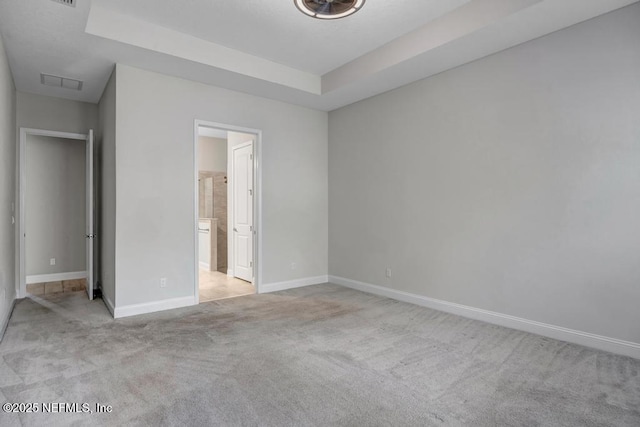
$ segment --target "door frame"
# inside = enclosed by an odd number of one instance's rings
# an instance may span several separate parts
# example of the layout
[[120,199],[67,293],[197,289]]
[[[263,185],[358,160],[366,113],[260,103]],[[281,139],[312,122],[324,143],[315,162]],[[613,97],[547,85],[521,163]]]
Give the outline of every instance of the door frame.
[[254,192],[253,215],[254,228],[253,233],[253,273],[254,277],[253,284],[257,293],[261,293],[262,277],[262,255],[263,251],[262,244],[262,162],[262,130],[244,127],[209,121],[196,119],[194,123],[193,148],[193,207],[194,211],[192,228],[194,235],[194,303],[199,305],[199,263],[198,230],[199,211],[198,198],[198,127],[206,127],[235,132],[251,134],[255,135],[253,163],[253,178]]
[[[27,135],[40,136],[87,141],[89,134],[82,134],[21,127],[18,143],[17,157],[18,163],[17,177],[18,185],[18,204],[19,210],[17,218],[19,223],[16,229],[16,240],[15,244],[17,257],[16,262],[16,267],[18,274],[18,279],[16,282],[16,294],[17,298],[26,298],[26,205],[25,201],[26,195],[26,149]],[[87,274],[90,267],[90,260],[87,259]],[[92,284],[87,283],[87,286],[92,286]]]

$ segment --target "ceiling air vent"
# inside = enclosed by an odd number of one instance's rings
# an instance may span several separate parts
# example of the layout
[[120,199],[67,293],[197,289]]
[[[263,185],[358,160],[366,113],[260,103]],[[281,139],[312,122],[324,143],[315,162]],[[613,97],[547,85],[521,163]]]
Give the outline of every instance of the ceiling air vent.
[[75,7],[76,3],[76,0],[51,0],[57,3],[60,3],[71,7]]
[[60,87],[79,91],[82,90],[83,82],[75,79],[41,73],[41,83],[44,85],[56,87]]

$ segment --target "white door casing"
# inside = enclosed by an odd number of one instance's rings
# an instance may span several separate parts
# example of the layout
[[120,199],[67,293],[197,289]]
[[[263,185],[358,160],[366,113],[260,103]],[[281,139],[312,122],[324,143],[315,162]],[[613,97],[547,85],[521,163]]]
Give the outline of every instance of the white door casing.
[[[86,228],[87,234],[93,234],[93,130],[89,130],[89,134],[81,134],[30,128],[20,128],[20,136],[17,143],[17,170],[18,196],[16,238],[16,268],[18,276],[16,283],[16,298],[23,298],[27,296],[26,289],[26,237],[27,233],[26,220],[26,147],[28,135],[41,136],[86,141],[87,198],[87,223]],[[89,284],[93,285],[93,242],[91,242],[91,254],[87,245],[87,291],[92,299],[93,288]],[[89,225],[89,215],[91,215],[91,225]],[[89,182],[89,173],[92,178]],[[89,203],[92,204],[89,210]]]
[[235,277],[251,282],[253,281],[253,200],[254,196],[253,181],[253,141],[249,141],[233,147],[232,166],[233,215],[232,224],[234,254],[233,259],[233,272]]
[[[198,201],[198,143],[200,127],[217,129],[227,131],[228,135],[235,133],[249,135],[253,144],[252,183],[253,187],[252,212],[253,238],[251,242],[253,249],[252,283],[256,289],[256,293],[261,293],[262,275],[262,240],[261,236],[262,222],[261,170],[262,160],[262,130],[232,125],[224,123],[195,119],[194,124],[193,153],[193,206],[194,254],[193,262],[194,274],[193,296],[195,305],[199,303],[199,282],[198,278],[199,266],[198,227],[199,218]],[[228,223],[228,263],[227,276],[233,276],[234,256],[233,221],[233,173],[231,169],[233,165],[232,155],[234,151],[229,143],[227,161],[228,183],[228,209],[227,213]]]
[[86,244],[87,284],[86,289],[89,300],[93,300],[94,272],[94,245],[96,241],[94,231],[94,189],[93,152],[93,130],[89,130],[86,141],[86,209]]

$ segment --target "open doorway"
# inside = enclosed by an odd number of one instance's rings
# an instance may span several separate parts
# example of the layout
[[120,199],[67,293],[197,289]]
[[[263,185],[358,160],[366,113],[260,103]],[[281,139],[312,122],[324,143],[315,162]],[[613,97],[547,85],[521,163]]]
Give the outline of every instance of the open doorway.
[[236,128],[204,122],[196,122],[196,134],[197,196],[197,234],[196,238],[197,254],[197,293],[199,302],[204,302],[252,294],[256,293],[255,269],[257,262],[256,242],[257,238],[256,215],[256,170],[255,151],[259,134],[248,131],[241,132]]
[[94,238],[93,227],[94,198],[93,193],[93,130],[86,134],[78,134],[35,129],[21,128],[18,153],[19,165],[19,205],[17,247],[18,280],[17,293],[19,298],[69,292],[85,291],[89,298],[93,299]]

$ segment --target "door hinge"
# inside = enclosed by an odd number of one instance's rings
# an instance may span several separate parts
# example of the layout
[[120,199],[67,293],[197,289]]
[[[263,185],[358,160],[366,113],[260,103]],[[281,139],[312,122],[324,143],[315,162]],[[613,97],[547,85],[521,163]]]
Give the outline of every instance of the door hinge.
[[253,267],[253,263],[254,262],[250,261],[250,267]]
[[253,190],[251,189],[247,190],[249,191],[249,195],[252,196],[253,194]]
[[250,154],[250,160],[253,160],[253,154]]

